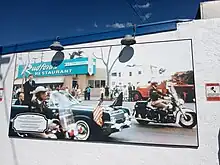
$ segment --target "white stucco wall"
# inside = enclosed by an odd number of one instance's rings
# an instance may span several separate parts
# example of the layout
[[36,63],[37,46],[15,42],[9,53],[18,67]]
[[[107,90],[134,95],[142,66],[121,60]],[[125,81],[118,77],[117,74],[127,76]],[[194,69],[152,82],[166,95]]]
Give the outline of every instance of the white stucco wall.
[[[220,82],[220,77],[219,73],[220,67],[220,19],[212,19],[208,20],[204,20],[182,23],[178,25],[178,31],[159,34],[154,34],[146,36],[137,37],[137,42],[145,41],[149,41],[173,39],[192,38],[193,40],[196,86],[196,90],[199,124],[199,137],[200,147],[197,149],[188,149],[149,147],[132,146],[126,145],[114,145],[84,143],[65,142],[57,141],[58,142],[21,139],[9,139],[7,135],[8,131],[8,118],[7,114],[10,109],[11,88],[8,86],[6,92],[7,101],[0,103],[0,127],[1,133],[0,140],[1,152],[0,156],[2,165],[42,165],[46,164],[63,165],[86,165],[90,164],[103,165],[117,165],[121,164],[138,165],[144,165],[148,164],[161,165],[217,165],[217,135],[220,124],[219,120],[220,116],[220,102],[206,102],[204,83],[209,82]],[[11,66],[11,72],[7,76],[7,84],[12,84],[13,68]],[[120,40],[104,41],[103,43],[107,43],[120,42]],[[8,106],[5,113],[5,102]],[[13,152],[12,147],[16,150]],[[100,45],[100,43],[94,43],[95,44]]]
[[201,18],[204,19],[216,18],[220,18],[220,1],[218,0],[214,0],[210,1],[203,2],[200,4],[201,14]]

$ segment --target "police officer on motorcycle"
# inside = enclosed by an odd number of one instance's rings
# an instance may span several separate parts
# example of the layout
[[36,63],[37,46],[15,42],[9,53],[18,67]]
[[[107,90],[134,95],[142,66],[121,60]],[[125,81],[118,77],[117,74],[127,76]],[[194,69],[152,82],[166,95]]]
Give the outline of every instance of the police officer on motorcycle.
[[158,83],[156,82],[152,82],[151,84],[150,95],[149,95],[151,100],[151,104],[152,106],[157,108],[162,111],[162,114],[165,115],[168,113],[168,107],[169,109],[168,102],[166,99],[165,101],[165,97],[166,95],[161,92],[157,89],[158,85]]

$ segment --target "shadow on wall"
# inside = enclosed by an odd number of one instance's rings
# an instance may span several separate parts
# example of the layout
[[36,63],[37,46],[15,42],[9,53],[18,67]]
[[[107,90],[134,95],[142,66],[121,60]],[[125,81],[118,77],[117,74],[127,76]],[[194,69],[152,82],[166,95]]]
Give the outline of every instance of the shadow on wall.
[[218,149],[219,147],[218,151],[218,155],[219,165],[220,165],[220,129],[219,127],[218,140]]

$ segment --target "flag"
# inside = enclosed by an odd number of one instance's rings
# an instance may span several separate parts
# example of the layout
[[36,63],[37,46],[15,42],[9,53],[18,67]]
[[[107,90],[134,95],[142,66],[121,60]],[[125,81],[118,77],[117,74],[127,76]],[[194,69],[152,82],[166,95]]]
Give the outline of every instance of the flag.
[[101,99],[98,104],[94,110],[93,113],[93,120],[98,124],[96,125],[102,126],[103,124],[103,119],[102,121],[103,113],[103,107],[101,105],[103,101]]

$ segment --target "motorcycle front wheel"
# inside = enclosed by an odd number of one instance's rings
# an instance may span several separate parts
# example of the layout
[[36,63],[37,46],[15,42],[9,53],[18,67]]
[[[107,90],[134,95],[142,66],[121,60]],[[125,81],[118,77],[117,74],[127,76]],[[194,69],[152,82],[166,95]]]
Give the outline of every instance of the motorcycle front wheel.
[[195,113],[187,112],[185,114],[186,118],[183,117],[185,116],[181,114],[180,116],[179,123],[181,127],[191,129],[197,125],[197,120],[196,115]]

